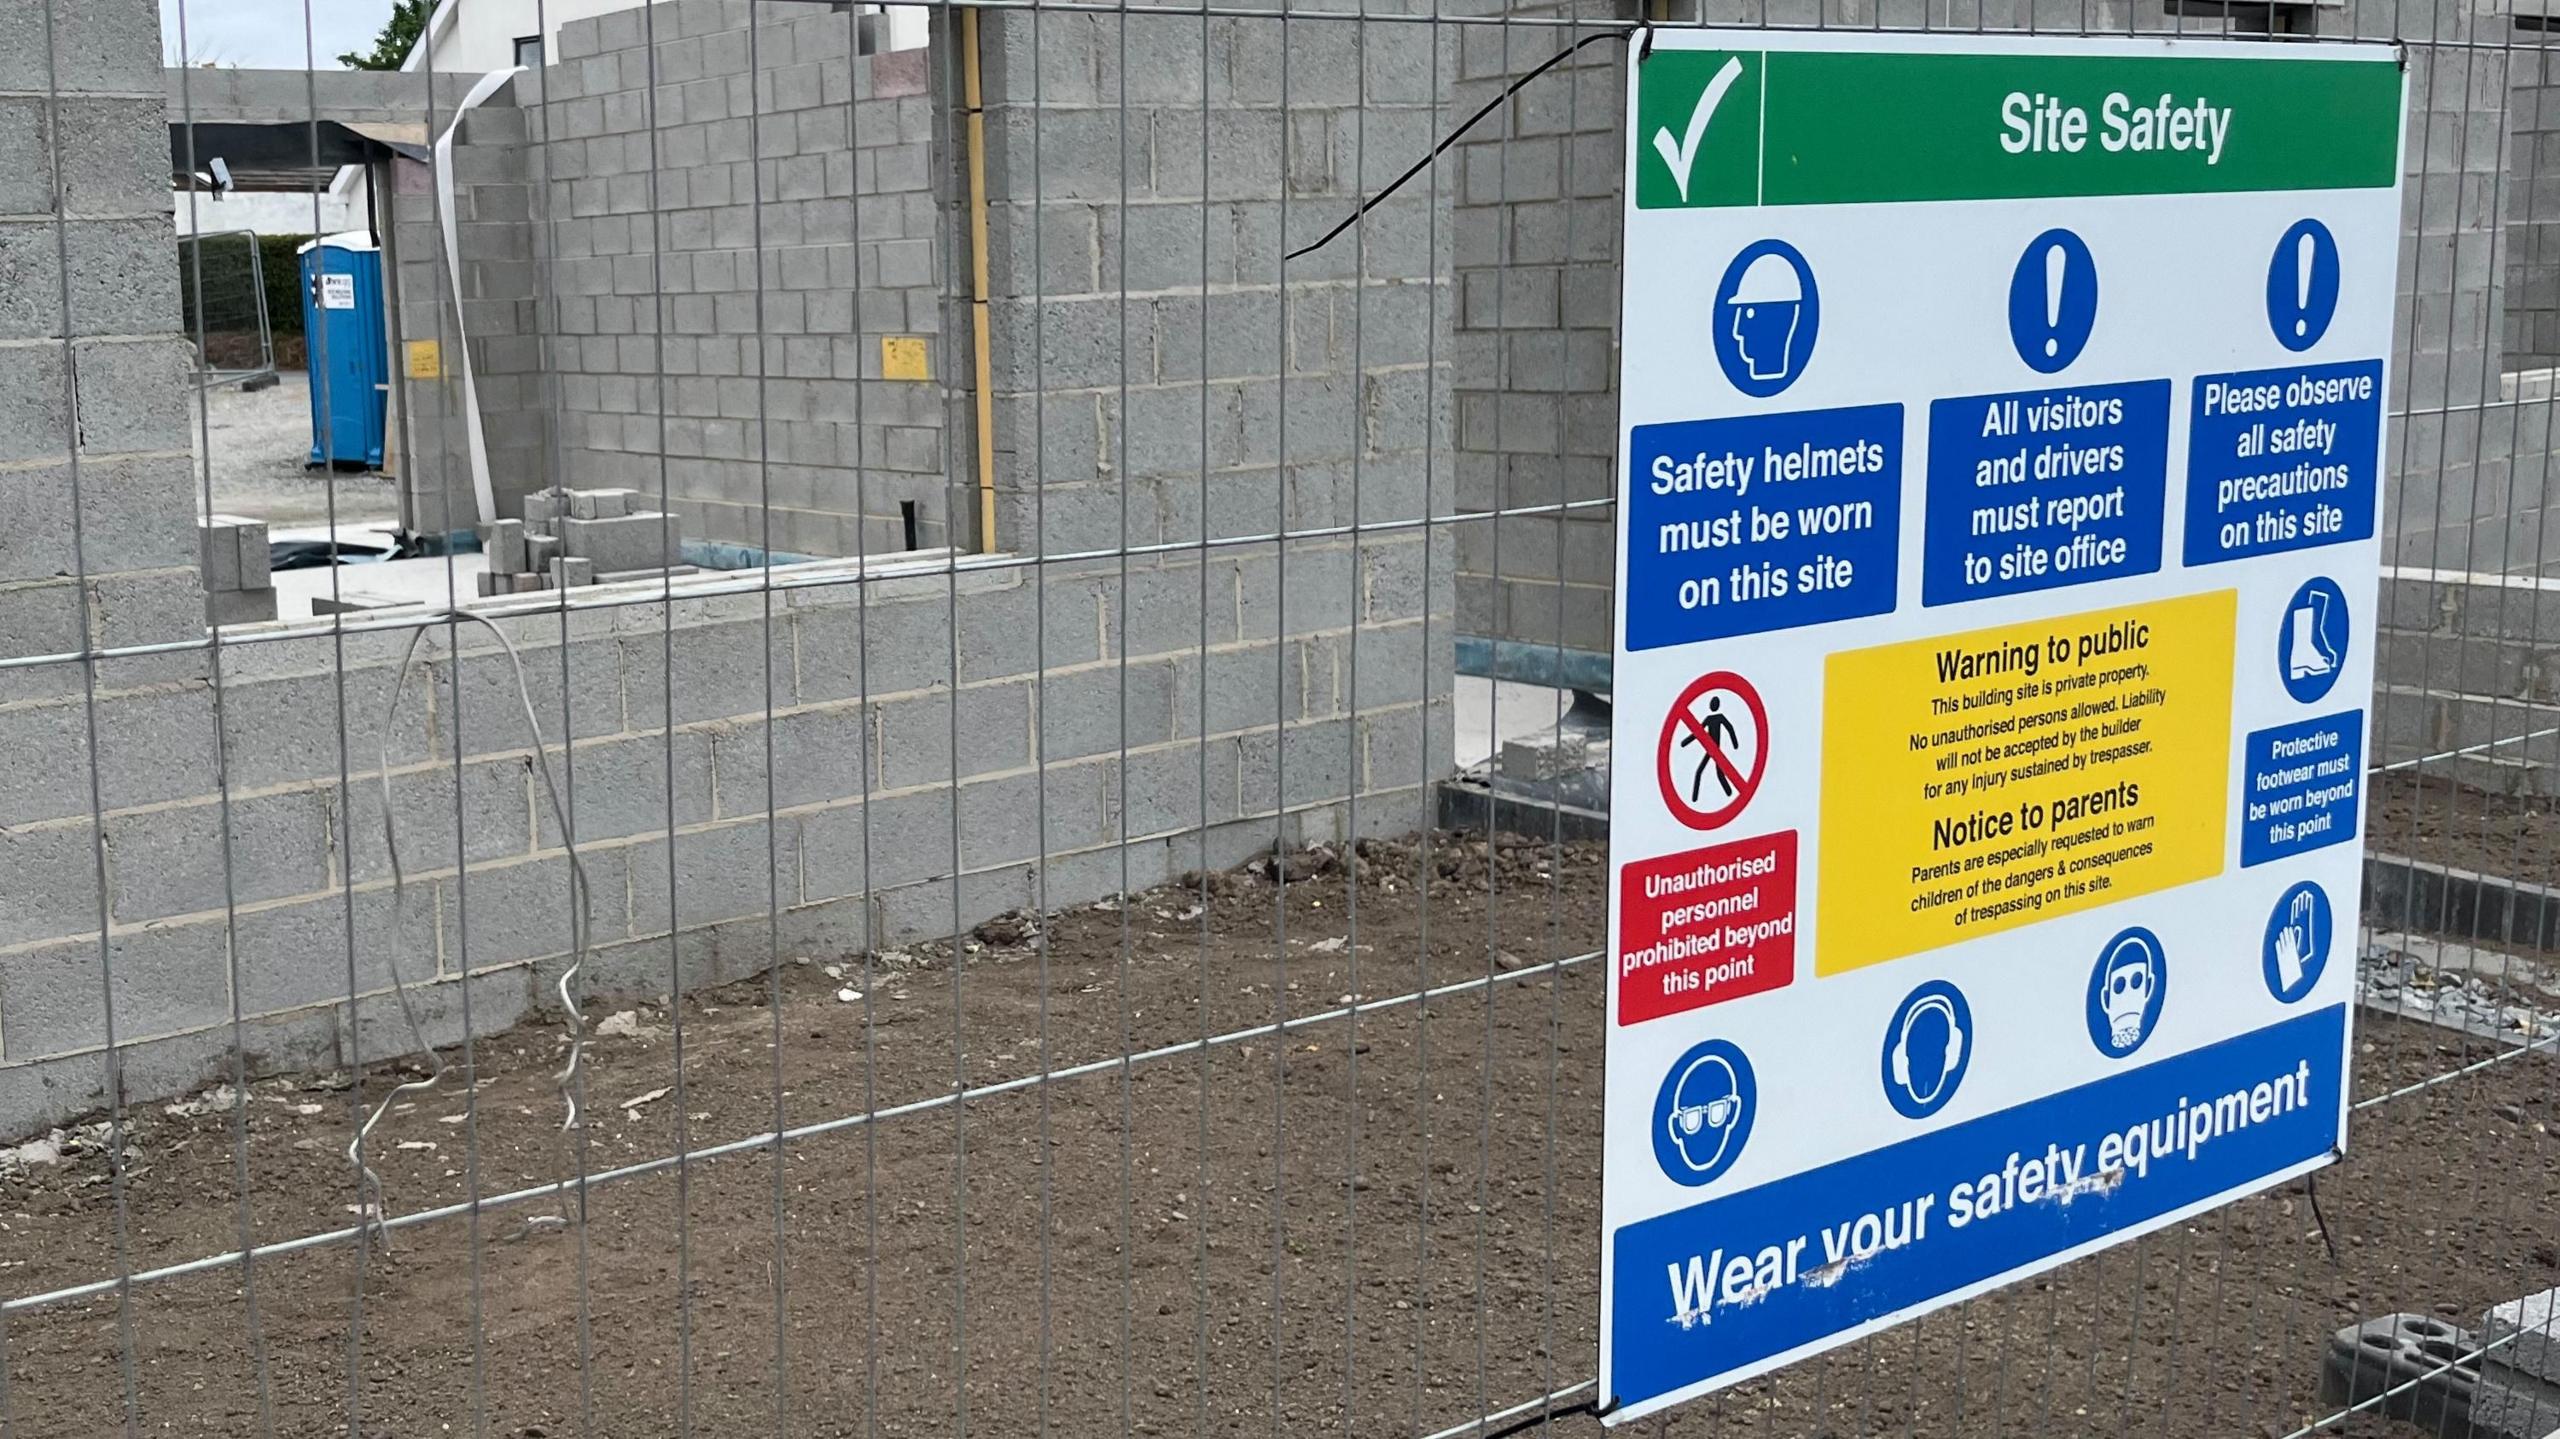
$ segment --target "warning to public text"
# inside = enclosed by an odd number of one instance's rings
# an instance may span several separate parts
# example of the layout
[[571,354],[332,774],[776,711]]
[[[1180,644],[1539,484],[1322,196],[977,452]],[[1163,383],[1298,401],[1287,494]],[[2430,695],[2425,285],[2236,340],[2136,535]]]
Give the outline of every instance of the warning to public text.
[[1839,654],[1828,661],[1818,973],[1834,973],[2186,883],[2222,871],[2236,595],[2228,590]]

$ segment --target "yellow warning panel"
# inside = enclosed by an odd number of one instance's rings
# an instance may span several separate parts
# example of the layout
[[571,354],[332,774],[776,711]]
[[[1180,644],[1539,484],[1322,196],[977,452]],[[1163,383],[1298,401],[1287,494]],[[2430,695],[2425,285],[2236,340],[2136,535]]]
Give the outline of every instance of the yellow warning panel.
[[407,377],[413,380],[431,380],[441,378],[443,373],[440,342],[431,339],[407,341],[405,349],[406,371]]
[[1815,974],[1830,975],[2216,876],[2224,868],[2236,591],[2225,590],[1830,655],[1827,661]]
[[924,381],[930,379],[926,341],[922,336],[897,335],[881,337],[882,372],[885,379],[904,381]]

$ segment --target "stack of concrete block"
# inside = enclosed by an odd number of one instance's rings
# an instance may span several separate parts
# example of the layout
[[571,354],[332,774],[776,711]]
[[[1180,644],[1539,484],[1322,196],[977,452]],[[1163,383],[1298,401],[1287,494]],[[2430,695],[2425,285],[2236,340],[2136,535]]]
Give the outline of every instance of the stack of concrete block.
[[2552,1289],[2502,1304],[2488,1311],[2481,1334],[2481,1372],[2468,1432],[2478,1439],[2545,1439],[2560,1432],[2560,1289]]
[[198,517],[200,564],[209,624],[223,625],[273,620],[278,613],[272,576],[267,522],[238,516],[216,514]]
[[680,522],[670,513],[638,507],[639,493],[622,487],[538,492],[526,498],[524,519],[496,521],[479,527],[488,567],[478,583],[482,596],[541,591],[679,572]]

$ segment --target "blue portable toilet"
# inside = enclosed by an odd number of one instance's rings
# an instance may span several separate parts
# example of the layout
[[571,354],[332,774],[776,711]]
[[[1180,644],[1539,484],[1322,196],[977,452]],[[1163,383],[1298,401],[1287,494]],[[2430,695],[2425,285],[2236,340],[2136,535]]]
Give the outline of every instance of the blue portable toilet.
[[384,462],[389,377],[381,263],[378,245],[369,234],[353,232],[317,238],[301,247],[301,275],[313,432],[307,465],[380,468]]

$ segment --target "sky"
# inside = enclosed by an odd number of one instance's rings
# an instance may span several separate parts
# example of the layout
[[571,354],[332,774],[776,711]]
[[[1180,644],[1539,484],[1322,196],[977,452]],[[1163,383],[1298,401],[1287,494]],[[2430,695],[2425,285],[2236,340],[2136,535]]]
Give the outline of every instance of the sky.
[[[391,0],[161,0],[164,48],[171,63],[179,63],[182,7],[188,61],[251,68],[303,68],[308,57],[322,69],[336,68],[338,54],[368,48],[391,11]],[[309,18],[309,42],[306,50],[306,10]]]

